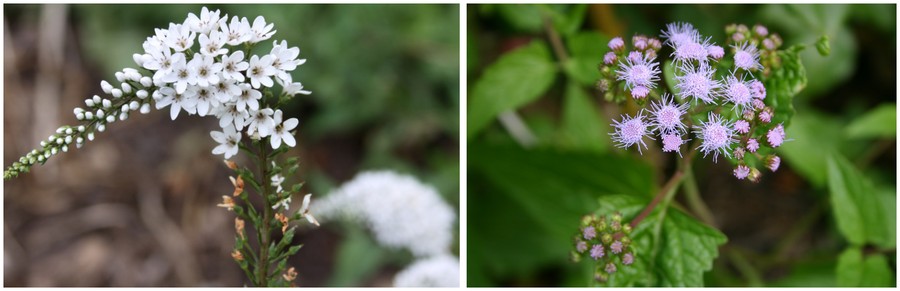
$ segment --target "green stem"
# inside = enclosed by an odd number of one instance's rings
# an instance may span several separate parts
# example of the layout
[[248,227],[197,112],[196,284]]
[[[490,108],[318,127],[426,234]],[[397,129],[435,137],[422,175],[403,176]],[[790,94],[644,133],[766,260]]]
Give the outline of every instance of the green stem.
[[699,192],[696,180],[696,177],[693,172],[691,167],[686,167],[685,172],[686,171],[684,188],[688,205],[692,211],[694,213],[705,223],[711,226],[717,226],[713,215],[708,207],[704,202]]
[[736,249],[729,249],[727,253],[732,262],[737,270],[743,275],[747,282],[750,287],[763,287],[763,282],[759,273],[740,251]]
[[257,261],[257,286],[268,286],[269,246],[271,237],[270,230],[271,221],[273,214],[268,196],[270,192],[270,183],[267,182],[268,174],[267,152],[266,143],[260,140],[259,145],[259,150],[258,155],[260,167],[260,177],[263,188],[263,222],[259,232],[260,240],[260,254]]

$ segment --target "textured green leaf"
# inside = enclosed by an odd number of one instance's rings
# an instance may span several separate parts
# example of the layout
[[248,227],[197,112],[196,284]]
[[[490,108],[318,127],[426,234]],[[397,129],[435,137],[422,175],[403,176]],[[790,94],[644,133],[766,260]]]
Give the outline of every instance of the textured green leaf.
[[474,136],[501,112],[519,107],[537,99],[552,84],[556,71],[556,67],[551,58],[549,49],[543,41],[532,41],[530,44],[501,56],[499,60],[489,66],[481,77],[475,82],[469,107],[468,119],[468,135],[470,139]]
[[600,77],[597,67],[603,63],[603,54],[608,51],[607,44],[610,38],[598,32],[590,31],[582,31],[566,39],[566,45],[569,50],[570,57],[569,61],[565,64],[565,70],[568,76],[578,81],[584,86],[589,86],[593,87]]
[[561,35],[566,36],[576,33],[584,21],[587,10],[587,4],[576,4],[574,5],[543,5],[541,6],[546,14],[550,16],[554,27]]
[[[591,153],[560,152],[552,149],[524,150],[516,146],[490,146],[475,142],[469,145],[469,183],[468,218],[470,222],[468,230],[468,257],[470,266],[477,265],[478,274],[473,274],[471,266],[468,274],[478,282],[472,282],[473,287],[491,285],[490,278],[499,277],[520,276],[524,279],[538,271],[550,267],[577,272],[584,266],[574,265],[568,260],[572,245],[571,237],[576,231],[581,216],[596,209],[598,196],[613,193],[633,193],[647,197],[652,193],[651,168],[640,161],[631,158]],[[582,286],[589,282],[586,278],[576,283]]]
[[851,247],[846,250],[839,256],[836,270],[837,274],[837,282],[839,287],[888,287],[896,285],[893,273],[887,260],[883,254],[876,254],[864,256],[859,247]]
[[793,104],[793,100],[797,93],[804,89],[807,83],[806,71],[800,59],[799,54],[805,47],[796,45],[777,53],[782,63],[781,67],[774,68],[771,75],[764,79],[765,86],[767,90],[766,104],[772,107],[774,111],[772,122],[776,124],[781,123],[787,128],[795,111]]
[[873,137],[880,138],[892,138],[896,136],[896,104],[894,103],[880,105],[866,113],[849,124],[845,130],[847,137],[854,138],[869,138]]
[[609,122],[601,119],[592,100],[578,84],[571,81],[567,85],[565,95],[562,125],[563,143],[576,149],[589,150],[599,152],[605,152],[608,147],[609,139],[607,134],[609,130],[607,123]]
[[[618,272],[610,277],[609,286],[686,286],[699,287],[704,285],[703,274],[712,269],[713,260],[718,256],[718,246],[727,242],[727,238],[720,232],[673,208],[667,209],[663,215],[661,208],[657,208],[635,228],[632,237],[634,241],[635,263],[629,267],[621,267]],[[643,209],[650,200],[632,195],[613,195],[601,197],[598,214],[607,214],[619,211],[629,218],[633,217]],[[663,223],[657,237],[654,229],[659,223]],[[654,246],[658,247],[655,251]]]
[[[895,208],[887,209],[881,206],[882,199],[875,190],[871,181],[842,156],[835,154],[828,158],[828,182],[830,194],[830,198],[838,228],[841,232],[852,244],[860,246],[869,243],[888,248],[895,246],[895,231],[894,224],[886,223],[887,219],[895,217]],[[892,213],[885,210],[894,211]]]
[[842,131],[843,123],[832,117],[811,110],[807,110],[793,118],[791,127],[785,129],[788,138],[793,140],[783,144],[779,149],[787,163],[800,174],[817,187],[826,187],[827,161],[824,157],[828,157],[837,152],[842,141],[842,136],[833,133]]

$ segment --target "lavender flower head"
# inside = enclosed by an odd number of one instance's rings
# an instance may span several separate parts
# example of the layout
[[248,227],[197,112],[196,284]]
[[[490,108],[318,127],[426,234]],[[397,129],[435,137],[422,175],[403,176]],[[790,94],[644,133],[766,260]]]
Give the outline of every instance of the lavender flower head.
[[749,85],[751,93],[751,94],[754,98],[761,99],[759,100],[765,99],[766,95],[766,91],[765,87],[763,83],[757,80],[752,80]]
[[681,157],[680,148],[684,143],[684,140],[682,140],[681,136],[676,134],[666,134],[662,136],[663,150],[664,152],[668,152],[677,151]]
[[762,67],[759,61],[759,53],[756,47],[752,45],[748,42],[742,42],[741,44],[734,46],[735,50],[734,61],[735,67],[748,71],[755,69],[759,69]]
[[734,104],[733,110],[748,108],[752,101],[752,96],[750,88],[747,82],[743,80],[743,77],[739,79],[733,75],[727,77],[724,87],[724,93],[726,100]]
[[576,249],[578,253],[582,253],[587,250],[587,243],[584,241],[578,241],[576,245]]
[[652,124],[654,127],[653,131],[658,131],[661,135],[671,133],[683,132],[686,130],[682,121],[682,116],[687,113],[688,103],[679,104],[675,103],[672,96],[668,94],[664,94],[661,101],[651,103],[651,114]]
[[695,126],[695,132],[702,141],[701,145],[698,147],[704,155],[704,157],[713,152],[713,158],[716,162],[719,153],[730,156],[728,151],[732,143],[735,143],[734,132],[731,125],[727,120],[723,120],[718,114],[710,112],[708,116],[708,121],[702,122],[699,126]]
[[778,124],[775,128],[769,130],[766,136],[769,143],[773,148],[780,146],[784,142],[785,134],[784,129],[782,124]]
[[590,256],[595,260],[602,258],[605,254],[603,247],[601,244],[596,244],[591,248],[590,252]]
[[622,80],[626,82],[626,88],[631,89],[637,86],[640,86],[650,88],[655,88],[655,82],[659,80],[658,76],[660,72],[658,66],[658,62],[654,62],[645,56],[636,59],[628,58],[625,63],[620,63],[619,69],[616,71],[617,75],[617,80]]
[[767,157],[765,161],[766,167],[770,169],[773,172],[777,171],[780,165],[780,157],[774,155],[770,155],[772,156]]
[[724,55],[724,49],[721,47],[717,45],[712,45],[708,47],[707,48],[707,52],[709,56],[716,60],[720,59],[725,56]]
[[750,168],[745,165],[738,165],[734,170],[734,176],[741,180],[745,179],[750,173]]
[[664,43],[673,47],[674,48],[679,46],[684,43],[693,41],[697,38],[699,38],[699,32],[689,23],[673,23],[667,24],[667,29],[663,31],[661,37],[667,39]]
[[611,250],[613,254],[618,254],[622,252],[624,247],[623,243],[619,241],[616,241],[611,244],[610,249]]
[[751,152],[751,153],[755,153],[759,148],[758,140],[751,138],[747,140],[747,150]]
[[615,264],[612,262],[610,262],[606,265],[605,270],[606,272],[610,274],[611,274],[615,273],[617,269],[616,268]]
[[745,134],[749,132],[750,127],[749,123],[745,120],[739,120],[734,123],[734,127],[735,131],[741,134]]
[[589,240],[594,238],[595,236],[596,238],[596,232],[594,227],[592,226],[588,226],[582,229],[584,239]]
[[624,48],[624,42],[622,38],[620,37],[615,37],[609,41],[608,46],[611,50],[615,50],[616,51],[620,50]]
[[634,259],[634,257],[632,253],[627,253],[623,255],[622,259],[622,263],[626,265],[630,265],[633,263]]
[[617,147],[626,148],[636,144],[640,153],[642,144],[646,150],[647,146],[643,141],[643,137],[649,133],[648,128],[651,125],[644,121],[643,110],[634,117],[630,117],[626,115],[622,115],[622,121],[614,121],[615,132],[611,133],[613,141],[615,142]]
[[676,82],[675,86],[680,92],[681,98],[693,97],[695,101],[699,99],[706,103],[715,103],[714,99],[718,94],[718,89],[722,86],[720,81],[714,79],[714,69],[707,65],[703,64],[697,67],[690,63],[684,63],[678,68],[686,73],[684,74],[675,76]]
[[617,57],[615,53],[613,52],[607,52],[604,56],[604,64],[608,65],[612,65],[617,59]]
[[709,55],[707,49],[709,45],[709,39],[703,40],[698,39],[687,42],[684,42],[676,47],[675,48],[672,54],[676,62],[695,61],[701,62],[705,62]]

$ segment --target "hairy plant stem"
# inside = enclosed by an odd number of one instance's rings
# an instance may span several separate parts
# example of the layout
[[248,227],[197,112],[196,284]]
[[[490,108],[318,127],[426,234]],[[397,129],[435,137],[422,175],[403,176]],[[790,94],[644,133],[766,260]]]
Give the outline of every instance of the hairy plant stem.
[[268,270],[269,262],[268,253],[271,236],[270,229],[271,220],[273,216],[271,206],[268,197],[270,191],[268,179],[268,155],[266,145],[261,139],[259,143],[258,160],[260,167],[260,183],[263,188],[262,199],[263,197],[263,222],[258,234],[260,238],[260,254],[257,261],[257,286],[262,287],[268,286]]

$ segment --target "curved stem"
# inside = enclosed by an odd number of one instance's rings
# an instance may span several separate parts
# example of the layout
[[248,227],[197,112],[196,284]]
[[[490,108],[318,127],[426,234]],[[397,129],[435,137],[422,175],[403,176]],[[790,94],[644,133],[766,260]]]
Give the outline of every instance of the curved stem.
[[678,169],[673,175],[667,182],[661,190],[657,194],[654,198],[644,209],[644,210],[633,219],[630,224],[633,228],[635,227],[652,212],[655,207],[665,198],[669,201],[677,188],[676,186],[682,181],[684,176],[684,172]]
[[712,213],[701,197],[698,188],[695,175],[690,167],[686,167],[685,173],[686,171],[684,188],[688,204],[691,210],[705,223],[712,226],[716,226],[716,222]]

